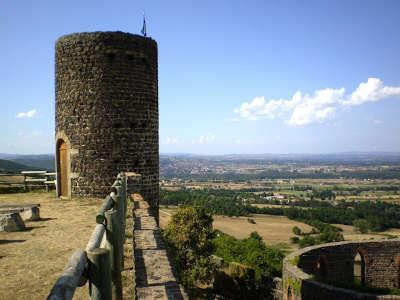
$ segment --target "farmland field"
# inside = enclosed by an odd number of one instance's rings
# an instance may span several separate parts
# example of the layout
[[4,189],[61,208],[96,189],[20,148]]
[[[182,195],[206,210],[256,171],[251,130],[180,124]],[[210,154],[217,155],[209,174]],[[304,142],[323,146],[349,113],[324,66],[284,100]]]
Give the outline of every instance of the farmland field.
[[[252,231],[257,231],[267,245],[287,244],[287,245],[290,250],[294,250],[298,248],[298,245],[290,243],[290,238],[294,235],[291,229],[295,226],[299,227],[303,231],[307,232],[311,230],[311,226],[294,220],[291,220],[284,216],[262,215],[254,215],[247,217],[232,217],[216,215],[217,216],[213,216],[214,222],[213,221],[214,228],[239,239],[247,238]],[[338,224],[332,224],[343,229],[343,233],[345,240],[360,240],[379,239],[390,236],[400,237],[400,229],[392,229],[379,233],[374,233],[362,234],[354,230],[353,226]],[[160,210],[160,225],[162,228],[167,225],[176,208],[170,207],[167,208],[163,207]],[[248,218],[254,219],[255,224],[249,223]]]

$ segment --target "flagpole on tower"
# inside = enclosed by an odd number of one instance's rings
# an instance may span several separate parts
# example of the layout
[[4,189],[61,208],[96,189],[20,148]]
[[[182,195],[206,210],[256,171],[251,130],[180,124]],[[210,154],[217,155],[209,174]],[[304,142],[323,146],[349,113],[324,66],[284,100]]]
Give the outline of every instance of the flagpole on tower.
[[143,12],[143,23],[142,27],[141,32],[144,37],[147,37],[146,25],[145,12]]

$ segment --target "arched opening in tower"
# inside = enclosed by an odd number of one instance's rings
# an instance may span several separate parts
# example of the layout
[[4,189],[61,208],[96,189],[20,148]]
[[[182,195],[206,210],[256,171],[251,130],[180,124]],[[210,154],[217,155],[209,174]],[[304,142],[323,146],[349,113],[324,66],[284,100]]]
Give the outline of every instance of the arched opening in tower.
[[328,267],[327,260],[325,256],[320,256],[316,262],[315,267],[315,274],[318,276],[323,277],[327,275],[328,271]]
[[354,277],[354,281],[357,283],[364,284],[365,282],[365,262],[364,255],[358,251],[357,252],[353,260],[354,262],[354,271],[353,273]]
[[287,294],[286,295],[285,300],[294,300],[294,295],[292,291],[290,285],[287,290]]
[[57,151],[56,155],[57,161],[57,178],[58,196],[64,197],[68,198],[68,161],[67,157],[68,151],[67,143],[63,140],[61,139],[57,141]]

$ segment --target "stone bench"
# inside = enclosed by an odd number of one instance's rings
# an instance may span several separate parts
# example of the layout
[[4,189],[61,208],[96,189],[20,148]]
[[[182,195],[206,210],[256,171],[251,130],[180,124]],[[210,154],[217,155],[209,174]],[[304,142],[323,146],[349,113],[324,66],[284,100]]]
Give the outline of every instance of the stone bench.
[[0,231],[12,232],[17,231],[21,231],[25,229],[25,225],[19,213],[15,212],[10,213],[0,214]]
[[2,214],[19,213],[21,217],[24,221],[33,221],[40,220],[40,212],[39,208],[40,204],[17,204],[19,205],[11,204],[3,204],[5,205],[0,205],[0,214]]

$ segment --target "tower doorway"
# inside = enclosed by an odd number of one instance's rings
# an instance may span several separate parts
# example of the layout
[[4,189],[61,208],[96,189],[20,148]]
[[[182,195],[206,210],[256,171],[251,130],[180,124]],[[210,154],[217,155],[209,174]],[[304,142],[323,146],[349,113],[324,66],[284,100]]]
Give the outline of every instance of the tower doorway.
[[67,156],[68,150],[67,143],[63,140],[59,140],[57,143],[57,169],[58,191],[58,196],[64,197],[68,197],[68,161]]
[[363,254],[358,251],[357,252],[354,258],[354,269],[353,273],[355,282],[361,284],[365,284],[365,260]]

